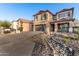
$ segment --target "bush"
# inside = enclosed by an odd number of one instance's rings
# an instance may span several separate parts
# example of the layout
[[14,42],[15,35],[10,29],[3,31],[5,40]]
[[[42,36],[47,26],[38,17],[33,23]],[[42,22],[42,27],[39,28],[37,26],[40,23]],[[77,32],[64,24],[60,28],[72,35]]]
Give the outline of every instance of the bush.
[[0,26],[4,27],[5,28],[10,28],[11,24],[9,21],[0,21]]
[[65,43],[69,41],[70,39],[70,37],[66,35],[65,34],[64,39]]
[[74,37],[76,39],[74,40],[79,40],[79,34],[78,34]]
[[77,26],[78,27],[74,27],[73,30],[74,33],[79,34],[79,27]]

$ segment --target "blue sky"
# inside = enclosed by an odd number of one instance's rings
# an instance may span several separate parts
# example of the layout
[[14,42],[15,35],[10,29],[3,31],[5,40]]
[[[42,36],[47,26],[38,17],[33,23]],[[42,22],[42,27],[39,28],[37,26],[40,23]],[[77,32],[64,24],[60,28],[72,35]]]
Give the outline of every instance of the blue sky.
[[75,3],[0,3],[0,20],[8,20],[12,21],[13,20],[17,20],[19,18],[23,18],[31,20],[33,20],[33,15],[39,11],[40,10],[49,10],[53,13],[55,13],[61,10],[62,9],[66,8],[70,8],[74,7],[75,8],[74,11],[74,17],[77,19],[79,19],[79,4]]

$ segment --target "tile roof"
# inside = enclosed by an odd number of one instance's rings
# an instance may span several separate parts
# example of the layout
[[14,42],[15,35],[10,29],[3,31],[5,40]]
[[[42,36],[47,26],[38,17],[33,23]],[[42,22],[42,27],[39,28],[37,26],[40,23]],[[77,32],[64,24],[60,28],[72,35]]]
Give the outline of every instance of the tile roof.
[[74,8],[69,8],[67,9],[63,9],[56,13],[57,14],[65,11],[74,10]]
[[65,8],[67,9],[63,9],[54,14],[48,10],[41,10],[37,13],[32,16],[38,15],[45,12],[48,12],[53,15],[57,14],[61,12],[72,10],[73,12],[74,8],[67,8],[69,9]]
[[33,16],[46,12],[48,12],[53,15],[53,13],[48,10],[40,10],[39,12],[33,15]]
[[16,21],[20,21],[24,23],[32,23],[32,20],[28,20],[21,18],[20,18]]

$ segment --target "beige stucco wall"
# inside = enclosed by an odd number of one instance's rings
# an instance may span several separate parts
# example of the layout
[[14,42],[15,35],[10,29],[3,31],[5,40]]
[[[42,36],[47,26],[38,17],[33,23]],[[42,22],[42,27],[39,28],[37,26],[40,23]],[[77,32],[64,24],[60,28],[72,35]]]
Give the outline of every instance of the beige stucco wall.
[[29,23],[24,23],[22,25],[23,27],[23,31],[29,31]]
[[45,20],[41,20],[41,15],[45,13],[43,13],[38,15],[38,22],[37,19],[35,19],[34,24],[34,29],[32,30],[37,31],[35,29],[35,25],[46,24],[46,30],[45,28],[46,32],[46,33],[50,34],[50,23],[49,22],[53,19],[52,15],[48,12],[45,12],[48,14],[48,18]]
[[17,24],[18,22],[18,27],[21,27],[21,24],[23,28],[23,32],[26,32],[31,30],[31,28],[29,28],[33,25],[29,22],[22,22],[18,21]]
[[12,28],[17,30],[18,29],[17,26],[17,22],[15,21],[13,22],[12,22],[11,26]]
[[41,20],[41,15],[44,14],[44,13],[37,15],[38,17],[38,21],[36,18],[34,22],[36,24],[40,24],[48,22],[52,20],[53,18],[53,16],[48,12],[46,12],[47,15],[48,13],[48,18],[45,20]]
[[53,21],[53,15],[48,12],[47,11],[48,17],[47,21],[50,22],[52,19]]

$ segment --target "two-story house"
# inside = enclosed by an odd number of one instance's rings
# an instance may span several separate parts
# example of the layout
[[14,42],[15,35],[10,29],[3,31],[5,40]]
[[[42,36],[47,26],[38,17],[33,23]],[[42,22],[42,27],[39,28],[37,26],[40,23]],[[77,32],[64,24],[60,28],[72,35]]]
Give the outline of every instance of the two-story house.
[[34,31],[42,31],[50,33],[50,21],[52,20],[53,16],[53,14],[48,10],[42,11],[44,10],[40,10],[37,14],[34,15]]
[[73,18],[74,8],[71,8],[67,9],[63,9],[58,12],[55,14],[52,13],[48,10],[43,11],[43,10],[40,11],[34,15],[34,31],[44,31],[49,34],[52,32],[72,32],[73,30],[73,23],[75,19]]

